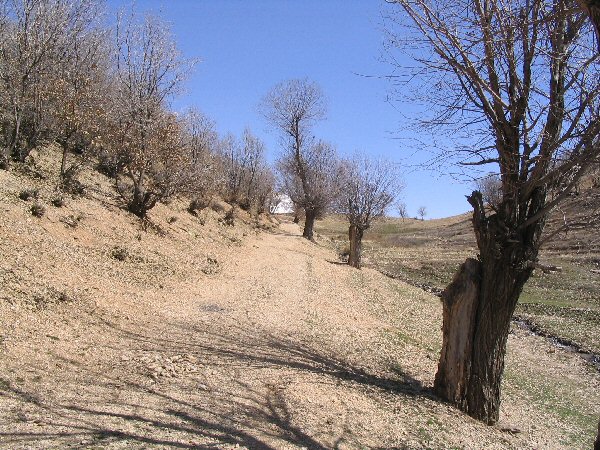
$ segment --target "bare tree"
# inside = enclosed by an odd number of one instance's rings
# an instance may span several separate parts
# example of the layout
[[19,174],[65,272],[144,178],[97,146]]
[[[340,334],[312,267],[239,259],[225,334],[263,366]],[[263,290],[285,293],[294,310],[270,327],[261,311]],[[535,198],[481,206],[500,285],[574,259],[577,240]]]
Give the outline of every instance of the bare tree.
[[326,109],[323,94],[318,85],[305,79],[296,79],[278,84],[266,95],[261,104],[260,109],[263,115],[281,134],[283,151],[279,165],[291,198],[295,205],[304,209],[305,215],[304,237],[312,240],[314,223],[318,215],[323,213],[331,200],[329,193],[322,190],[330,187],[331,177],[329,177],[332,167],[327,165],[332,163],[335,156],[331,146],[321,143],[315,144],[311,131],[315,122],[324,118]]
[[221,149],[226,181],[225,186],[225,199],[240,206],[244,209],[249,210],[253,207],[261,212],[265,210],[265,203],[270,195],[274,188],[274,176],[265,159],[266,149],[264,143],[248,129],[245,129],[241,144],[233,136],[229,136],[222,142]]
[[278,168],[283,182],[284,190],[292,200],[295,205],[303,209],[305,214],[305,223],[303,236],[309,240],[313,239],[315,219],[321,218],[337,197],[340,191],[340,181],[341,168],[337,154],[333,146],[323,141],[319,141],[303,150],[301,157],[293,153],[284,154],[278,161]]
[[493,173],[477,180],[475,184],[478,191],[481,192],[483,200],[491,209],[496,209],[502,200],[502,185],[500,177],[496,174]]
[[117,189],[125,201],[130,212],[142,217],[158,202],[186,188],[190,182],[191,149],[184,144],[183,127],[167,109],[167,102],[176,92],[194,61],[182,59],[167,27],[154,17],[146,16],[140,23],[131,18],[127,20],[119,19],[116,35],[117,50],[115,57],[115,95],[109,113],[110,130],[112,151],[117,154],[118,166]]
[[353,159],[344,162],[344,167],[339,198],[339,211],[345,215],[349,222],[349,236],[350,248],[348,264],[356,268],[361,268],[362,239],[365,231],[372,225],[373,221],[383,216],[399,193],[401,186],[398,180],[396,166],[389,162],[380,159],[375,160],[356,155]]
[[[71,42],[65,51],[66,56],[62,64],[55,65],[56,75],[52,83],[54,98],[49,112],[54,138],[63,148],[60,170],[61,184],[63,188],[68,188],[81,168],[81,163],[85,158],[68,164],[68,156],[71,151],[82,155],[92,148],[104,131],[103,121],[98,117],[103,115],[108,105],[111,87],[109,75],[110,61],[110,45],[108,31],[101,28],[99,24],[91,21],[83,24],[73,32]],[[97,10],[87,11],[96,18]]]
[[222,161],[219,154],[220,145],[219,138],[214,121],[196,109],[192,108],[185,112],[183,119],[183,129],[185,144],[189,152],[192,166],[192,180],[189,193],[192,197],[192,211],[200,205],[207,206],[212,196],[219,192],[226,182],[223,172]]
[[276,194],[275,195],[276,178],[272,169],[268,164],[264,163],[259,168],[256,175],[255,186],[252,195],[252,203],[255,205],[257,214],[268,213],[272,210],[272,206],[275,200]]
[[402,219],[403,221],[408,217],[408,213],[406,204],[403,202],[399,202],[397,205],[397,210],[399,215]]
[[411,45],[422,43],[418,59],[422,75],[436,84],[436,89],[429,88],[429,102],[438,114],[430,119],[429,125],[450,127],[455,135],[468,139],[460,129],[475,137],[450,153],[464,163],[500,168],[501,198],[496,209],[489,211],[484,204],[481,192],[475,191],[467,198],[473,209],[473,224],[479,250],[479,259],[467,259],[443,294],[443,346],[435,382],[435,391],[474,417],[492,425],[499,419],[500,387],[510,321],[520,294],[536,263],[547,216],[574,188],[587,167],[598,160],[600,145],[598,138],[600,127],[598,99],[600,75],[592,28],[583,15],[574,13],[568,0],[469,1],[465,0],[400,0],[395,2],[406,14],[414,32]]
[[204,161],[205,156],[216,152],[218,144],[218,135],[216,131],[216,125],[213,120],[195,108],[189,108],[184,115],[185,131],[194,162]]
[[420,217],[423,222],[424,218],[427,214],[427,210],[425,206],[420,206],[417,211],[418,216]]
[[[52,130],[48,123],[51,109],[62,106],[63,92],[60,85],[65,65],[72,61],[74,47],[97,21],[101,3],[90,0],[11,0],[2,2],[1,9],[5,12],[0,29],[0,83],[5,111],[3,127],[5,144],[8,153],[22,162],[42,136]],[[5,154],[1,158],[6,160],[9,155]]]

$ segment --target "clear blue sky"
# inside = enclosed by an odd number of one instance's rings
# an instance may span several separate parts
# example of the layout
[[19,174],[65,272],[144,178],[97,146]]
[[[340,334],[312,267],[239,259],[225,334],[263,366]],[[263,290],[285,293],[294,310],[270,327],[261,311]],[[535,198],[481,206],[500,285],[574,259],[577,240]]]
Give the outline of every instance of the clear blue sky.
[[[418,160],[402,138],[413,137],[401,132],[403,118],[398,110],[410,115],[411,104],[395,103],[393,108],[386,100],[393,95],[392,87],[383,76],[392,73],[390,65],[380,59],[383,52],[382,11],[390,7],[382,1],[354,0],[138,0],[135,7],[137,12],[152,11],[169,23],[184,56],[200,58],[201,62],[187,83],[185,93],[173,103],[175,109],[182,110],[189,106],[195,106],[216,121],[220,134],[231,132],[239,136],[247,126],[266,142],[272,160],[279,151],[277,138],[257,111],[257,105],[271,87],[283,80],[308,77],[320,84],[328,100],[328,118],[315,129],[317,137],[334,143],[342,154],[351,154],[356,150],[383,156],[406,165],[414,165]],[[438,218],[461,213],[470,209],[464,197],[471,189],[471,185],[458,183],[441,173],[406,167],[404,178],[405,186],[403,197],[410,215],[415,217],[418,206],[426,206],[429,218]],[[124,0],[108,0],[109,8],[114,11],[131,3]],[[413,136],[426,140],[427,136]]]

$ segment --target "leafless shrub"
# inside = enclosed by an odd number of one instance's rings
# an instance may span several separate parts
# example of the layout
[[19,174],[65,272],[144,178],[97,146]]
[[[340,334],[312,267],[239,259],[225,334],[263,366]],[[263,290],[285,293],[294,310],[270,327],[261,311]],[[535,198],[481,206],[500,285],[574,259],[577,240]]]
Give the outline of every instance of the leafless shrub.
[[219,222],[227,226],[234,226],[235,224],[235,209],[236,208],[232,207],[226,213],[223,217],[219,219]]
[[20,191],[18,196],[20,200],[27,201],[31,199],[37,199],[39,196],[39,190],[37,189],[25,189],[25,190]]
[[65,200],[64,196],[60,195],[56,196],[51,200],[52,205],[58,208],[65,206]]
[[46,212],[46,209],[44,205],[39,202],[36,202],[30,207],[30,211],[32,215],[38,218],[40,218],[44,216]]
[[211,199],[207,198],[202,198],[198,197],[191,200],[187,209],[188,212],[193,215],[196,216],[198,215],[198,212],[204,209],[210,205],[211,201]]
[[59,189],[63,192],[78,196],[85,194],[85,187],[78,178],[82,167],[78,165],[72,165],[62,173],[59,185]]
[[81,213],[77,214],[72,214],[65,216],[64,216],[59,219],[66,227],[71,228],[76,228],[83,219],[85,215]]
[[408,217],[408,213],[406,204],[403,202],[399,202],[396,206],[399,215],[402,219],[402,220],[406,219]]

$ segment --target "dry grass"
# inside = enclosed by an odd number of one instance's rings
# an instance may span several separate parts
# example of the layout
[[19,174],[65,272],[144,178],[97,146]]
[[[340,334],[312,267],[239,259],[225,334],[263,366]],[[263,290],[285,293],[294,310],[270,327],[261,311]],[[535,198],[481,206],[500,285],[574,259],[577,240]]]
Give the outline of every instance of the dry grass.
[[[550,334],[570,340],[586,350],[600,355],[600,275],[597,271],[600,267],[600,252],[593,246],[581,251],[580,242],[594,242],[595,230],[582,230],[553,240],[542,250],[540,258],[543,263],[562,267],[563,271],[546,274],[537,270],[524,289],[516,313],[532,321]],[[365,264],[395,275],[415,285],[429,285],[436,289],[443,289],[451,280],[454,273],[465,258],[475,256],[477,252],[468,214],[437,220],[422,221],[411,219],[386,219],[367,231],[364,244]],[[331,238],[338,247],[345,245],[346,237],[341,231],[347,226],[341,217],[332,216],[317,223],[316,231]]]

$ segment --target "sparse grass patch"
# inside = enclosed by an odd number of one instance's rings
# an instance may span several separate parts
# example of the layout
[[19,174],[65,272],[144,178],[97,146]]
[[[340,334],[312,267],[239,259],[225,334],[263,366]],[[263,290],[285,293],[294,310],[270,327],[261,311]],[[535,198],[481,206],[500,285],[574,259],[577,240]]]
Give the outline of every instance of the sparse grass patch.
[[72,295],[64,291],[56,289],[52,287],[46,287],[35,292],[34,292],[31,298],[34,306],[38,309],[44,309],[51,305],[66,304],[75,302],[76,298]]
[[504,384],[516,387],[521,395],[526,395],[530,401],[542,409],[545,413],[560,419],[561,423],[570,425],[564,429],[565,439],[561,444],[573,446],[573,448],[585,448],[591,443],[591,437],[596,430],[598,417],[589,411],[589,406],[583,403],[577,392],[578,388],[576,384],[569,380],[558,377],[546,377],[530,370],[526,373],[507,365],[504,377]]

